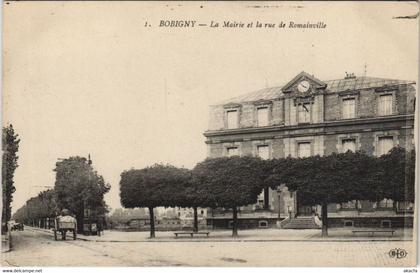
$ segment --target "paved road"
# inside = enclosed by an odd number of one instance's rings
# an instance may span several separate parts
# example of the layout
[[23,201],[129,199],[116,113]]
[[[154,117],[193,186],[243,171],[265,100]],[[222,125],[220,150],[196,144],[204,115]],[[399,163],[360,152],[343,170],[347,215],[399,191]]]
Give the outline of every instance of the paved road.
[[[391,242],[257,242],[112,242],[71,241],[54,241],[51,234],[33,230],[12,232],[13,244],[13,251],[2,254],[1,262],[3,266],[312,266],[316,265],[331,266],[402,266],[407,267],[415,264],[414,244],[410,242],[395,241]],[[408,253],[407,257],[402,259],[390,258],[388,254],[389,250],[394,248],[405,249]]]

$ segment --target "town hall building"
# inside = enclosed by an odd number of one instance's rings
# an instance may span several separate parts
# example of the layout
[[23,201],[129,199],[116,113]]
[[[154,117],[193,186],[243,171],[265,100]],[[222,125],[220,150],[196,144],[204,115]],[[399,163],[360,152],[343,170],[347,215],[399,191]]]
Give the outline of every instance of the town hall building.
[[[349,73],[342,79],[323,81],[303,71],[283,86],[268,88],[230,99],[218,105],[211,106],[209,127],[205,134],[209,157],[253,155],[265,159],[291,157],[305,157],[350,151],[362,150],[371,155],[381,156],[397,145],[409,150],[414,149],[414,119],[416,90],[414,81],[399,80],[370,77],[357,77]],[[329,222],[331,226],[367,226],[388,227],[411,226],[413,222],[413,204],[383,200],[379,202],[372,202],[364,200],[356,200],[347,203],[329,204]],[[319,208],[299,205],[297,196],[300,192],[290,192],[283,186],[277,189],[265,189],[260,195],[256,204],[240,208],[239,220],[242,227],[266,227],[278,225],[284,218],[308,218],[319,213]],[[214,227],[226,228],[231,225],[231,213],[227,210],[217,209],[207,211],[207,222]]]

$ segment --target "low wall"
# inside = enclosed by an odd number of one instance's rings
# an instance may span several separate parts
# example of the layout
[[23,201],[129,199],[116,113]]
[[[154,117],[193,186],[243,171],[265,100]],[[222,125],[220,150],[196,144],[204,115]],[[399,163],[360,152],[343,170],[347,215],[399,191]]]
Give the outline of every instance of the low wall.
[[328,218],[328,227],[353,227],[358,228],[358,227],[362,228],[366,227],[367,228],[405,228],[413,228],[413,217],[407,217],[401,216],[403,217],[358,217]]
[[[277,224],[278,218],[258,218],[256,219],[238,219],[238,228],[243,229],[251,229],[262,228],[260,229],[269,228],[276,228]],[[211,219],[207,219],[207,221],[209,229],[230,229],[232,226],[232,219],[226,218],[215,218]],[[283,220],[284,218],[280,219]]]

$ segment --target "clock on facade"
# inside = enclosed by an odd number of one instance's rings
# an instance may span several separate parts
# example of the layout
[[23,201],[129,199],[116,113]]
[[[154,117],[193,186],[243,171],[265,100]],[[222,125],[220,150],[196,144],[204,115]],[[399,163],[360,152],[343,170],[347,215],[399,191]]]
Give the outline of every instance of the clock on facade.
[[308,91],[310,87],[310,83],[308,81],[304,80],[305,81],[301,81],[298,85],[297,88],[299,92],[304,92]]

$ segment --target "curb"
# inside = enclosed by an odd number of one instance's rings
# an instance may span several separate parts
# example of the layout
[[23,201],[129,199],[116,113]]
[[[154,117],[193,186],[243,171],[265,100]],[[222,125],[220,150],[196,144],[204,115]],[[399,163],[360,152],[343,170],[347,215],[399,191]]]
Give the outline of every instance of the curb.
[[[356,239],[358,240],[352,239],[322,239],[323,238],[315,239],[310,238],[306,239],[228,239],[218,240],[214,238],[210,238],[206,240],[200,239],[160,239],[134,240],[103,240],[89,239],[77,237],[77,240],[83,241],[101,243],[99,242],[110,243],[157,243],[180,242],[205,242],[209,243],[232,242],[316,242],[320,243],[325,242],[345,242],[349,243],[368,242],[410,242],[415,241],[412,239]],[[31,229],[37,231],[53,234],[51,230],[40,229],[31,227],[29,227],[29,231]]]

